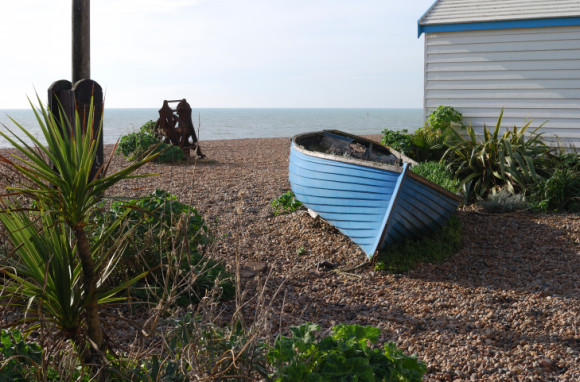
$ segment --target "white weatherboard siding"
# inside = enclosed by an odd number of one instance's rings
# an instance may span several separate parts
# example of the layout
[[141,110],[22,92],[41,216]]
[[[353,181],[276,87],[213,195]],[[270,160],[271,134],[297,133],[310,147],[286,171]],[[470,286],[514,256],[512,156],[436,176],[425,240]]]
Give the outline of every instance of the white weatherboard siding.
[[580,26],[562,27],[510,29],[431,33],[425,33],[425,116],[441,105],[452,106],[462,113],[465,122],[470,122],[480,132],[484,123],[491,128],[495,125],[501,109],[505,107],[503,127],[522,126],[526,120],[533,119],[532,126],[536,127],[545,122],[541,130],[549,140],[561,139],[564,143],[571,143],[580,149]]

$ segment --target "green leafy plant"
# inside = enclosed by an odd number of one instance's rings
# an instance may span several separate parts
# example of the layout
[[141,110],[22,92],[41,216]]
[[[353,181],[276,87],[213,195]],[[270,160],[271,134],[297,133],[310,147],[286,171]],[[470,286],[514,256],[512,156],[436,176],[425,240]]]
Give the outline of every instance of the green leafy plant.
[[274,210],[274,215],[277,216],[283,213],[292,213],[303,204],[300,201],[296,199],[295,194],[291,191],[289,191],[272,200],[271,205]]
[[444,163],[431,161],[429,162],[422,162],[411,167],[411,171],[429,180],[454,193],[461,191],[460,182],[456,179],[455,179],[453,174]]
[[411,135],[409,134],[407,129],[397,130],[384,129],[381,133],[382,134],[381,143],[394,149],[404,154],[408,155],[412,150]]
[[331,335],[317,340],[316,334],[321,328],[315,324],[307,323],[297,327],[291,327],[292,337],[279,336],[267,356],[275,370],[271,376],[274,381],[421,381],[426,369],[425,364],[417,360],[416,356],[407,356],[393,343],[387,343],[382,350],[371,346],[377,342],[381,330],[369,326],[351,325],[340,324],[333,327]]
[[453,107],[440,105],[437,109],[430,113],[424,126],[416,130],[410,137],[410,141],[412,149],[410,153],[411,157],[417,161],[421,162],[426,161],[439,161],[445,153],[448,144],[455,139],[455,135],[450,131],[453,130],[452,124],[456,123],[460,124],[462,119],[462,114],[455,110]]
[[450,128],[453,122],[461,125],[463,117],[461,113],[454,109],[453,107],[449,106],[440,105],[437,109],[431,112],[427,120],[427,124],[431,127],[432,130],[438,130],[442,132]]
[[129,361],[119,367],[118,380],[159,381],[185,381],[196,380],[229,381],[245,379],[250,380],[258,380],[259,375],[263,377],[267,375],[266,344],[244,330],[242,325],[238,320],[226,327],[218,327],[213,323],[205,321],[201,315],[188,313],[176,319],[167,321],[170,327],[164,338],[162,354],[152,356],[137,363]]
[[[77,112],[73,124],[62,114],[58,117],[46,111],[38,98],[40,105],[38,109],[30,102],[47,145],[41,144],[35,136],[13,120],[19,131],[7,133],[0,131],[0,135],[13,145],[18,154],[11,157],[0,155],[0,164],[19,175],[22,183],[8,188],[13,194],[26,197],[32,207],[34,218],[30,218],[25,210],[13,199],[4,196],[0,203],[4,209],[0,213],[1,220],[8,228],[19,258],[13,265],[12,271],[4,270],[5,274],[17,283],[21,283],[20,294],[29,297],[28,309],[61,315],[62,304],[66,298],[72,296],[78,297],[81,301],[75,301],[75,308],[80,317],[70,317],[77,327],[63,327],[63,334],[74,341],[88,359],[96,355],[103,345],[104,340],[98,307],[103,298],[100,281],[107,277],[115,263],[114,253],[102,246],[118,223],[103,231],[99,239],[91,243],[86,227],[108,188],[123,180],[147,175],[130,175],[137,169],[156,157],[148,153],[124,169],[110,175],[106,175],[110,160],[101,166],[95,175],[91,176],[102,125],[93,127],[94,111],[91,106],[88,111],[88,126],[84,132]],[[45,289],[45,278],[54,277],[54,287],[52,291]],[[87,346],[81,333],[84,327],[84,323],[92,346]],[[47,293],[57,293],[58,303],[47,297]],[[33,146],[25,142],[21,135],[33,142]],[[28,238],[23,235],[26,230],[30,230]],[[107,292],[104,302],[111,296]],[[31,223],[40,222],[40,227]],[[113,287],[112,292],[119,291]]]
[[528,199],[531,208],[542,210],[566,210],[574,212],[580,211],[580,155],[574,152],[568,152],[560,148],[560,152],[550,156],[546,164],[548,175],[533,188]]
[[156,161],[162,163],[171,163],[181,161],[185,158],[183,151],[178,147],[169,144],[163,141],[160,137],[155,134],[154,130],[155,122],[149,120],[137,131],[121,137],[117,150],[117,152],[132,161],[140,157],[145,153],[151,151],[158,154]]
[[214,380],[221,378],[226,379],[238,376],[266,375],[267,361],[265,356],[266,352],[266,344],[247,332],[240,321],[235,320],[228,326],[221,328],[212,323],[204,321],[202,317],[188,313],[179,319],[174,321],[174,325],[167,338],[167,342],[170,348],[176,349],[191,350],[186,356],[185,352],[180,358],[183,362],[189,365],[186,369],[203,371]]
[[392,244],[379,252],[375,268],[375,270],[387,271],[393,273],[403,273],[414,268],[420,263],[442,263],[451,255],[460,249],[461,245],[462,231],[459,219],[455,215],[450,218],[446,224],[441,230],[430,236],[424,236],[416,240],[409,238],[397,243]]
[[430,114],[424,126],[416,130],[413,134],[409,134],[406,129],[398,131],[383,129],[381,143],[401,152],[415,160],[420,162],[425,161],[435,161],[440,160],[447,148],[445,143],[454,138],[450,132],[453,123],[461,123],[462,115],[452,107],[448,106],[440,106]]
[[488,194],[505,188],[510,193],[526,193],[542,180],[548,172],[545,167],[547,154],[551,151],[537,131],[542,126],[527,134],[531,121],[526,122],[521,128],[506,129],[500,136],[501,124],[504,110],[502,109],[494,129],[490,131],[484,126],[481,141],[476,137],[475,129],[471,126],[466,127],[469,137],[465,140],[455,130],[450,129],[455,138],[448,142],[449,148],[445,154],[450,160],[449,168],[456,173],[457,178],[460,179],[466,200],[483,200]]
[[27,342],[21,331],[15,330],[9,331],[1,328],[0,333],[0,381],[23,381],[36,379],[36,372],[40,367],[42,360],[42,349],[36,342]]
[[409,155],[415,160],[419,162],[430,161],[439,161],[443,156],[447,149],[446,142],[448,142],[452,139],[449,130],[439,131],[441,130],[432,130],[427,126],[417,129],[414,134],[410,136],[410,140],[412,149]]
[[179,299],[182,303],[197,302],[209,290],[213,287],[217,279],[222,291],[222,297],[227,300],[234,295],[234,289],[231,275],[227,272],[222,264],[203,255],[202,247],[212,242],[208,228],[198,211],[191,206],[178,201],[177,197],[164,190],[159,189],[141,198],[113,202],[109,211],[96,215],[94,222],[97,233],[106,228],[111,220],[116,221],[120,216],[124,216],[124,224],[116,228],[115,235],[129,235],[128,243],[115,273],[116,278],[131,279],[144,272],[150,272],[146,278],[151,283],[146,289],[151,293],[158,294],[159,288],[166,287],[160,280],[168,281],[162,276],[168,267],[174,267],[177,273],[188,274],[192,272],[195,276],[194,282],[188,284],[188,298]]
[[580,172],[570,168],[556,169],[549,178],[542,181],[538,184],[531,197],[533,206],[542,210],[562,210],[567,209],[574,212],[580,210]]
[[[80,341],[83,313],[87,304],[87,300],[83,289],[82,266],[75,254],[77,248],[72,231],[61,218],[47,211],[43,204],[38,203],[40,217],[25,211],[16,211],[8,210],[0,215],[0,219],[8,230],[12,243],[20,243],[16,249],[17,261],[8,262],[17,272],[5,270],[3,273],[12,281],[5,284],[5,291],[10,293],[2,295],[3,299],[18,298],[12,301],[13,305],[28,311],[30,301],[34,305],[41,304],[44,316],[38,316],[35,310],[30,310],[26,316],[26,321],[38,321],[53,322],[66,338]],[[137,275],[134,279],[115,287],[106,288],[102,285],[106,282],[118,259],[120,251],[113,247],[109,248],[106,254],[100,253],[101,243],[97,242],[92,248],[95,255],[93,265],[96,270],[96,283],[101,286],[94,291],[98,305],[119,300],[113,297],[120,291],[136,281],[142,275]],[[113,223],[113,227],[118,226],[118,221]],[[18,305],[22,300],[22,306]]]

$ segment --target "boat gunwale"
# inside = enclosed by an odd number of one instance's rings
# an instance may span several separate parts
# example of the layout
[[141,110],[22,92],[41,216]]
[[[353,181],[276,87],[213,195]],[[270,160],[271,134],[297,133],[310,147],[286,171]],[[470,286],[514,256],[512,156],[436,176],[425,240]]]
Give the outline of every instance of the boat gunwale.
[[401,173],[402,171],[402,166],[391,165],[365,160],[313,151],[306,148],[304,146],[297,142],[297,140],[311,136],[321,135],[325,132],[329,132],[354,138],[382,146],[388,149],[393,155],[406,161],[407,159],[413,161],[413,160],[394,150],[387,146],[382,145],[378,142],[357,136],[352,135],[336,130],[325,130],[314,132],[304,133],[296,135],[292,138],[293,147],[298,151],[306,155],[323,159],[339,162],[358,165],[365,167],[391,171]]

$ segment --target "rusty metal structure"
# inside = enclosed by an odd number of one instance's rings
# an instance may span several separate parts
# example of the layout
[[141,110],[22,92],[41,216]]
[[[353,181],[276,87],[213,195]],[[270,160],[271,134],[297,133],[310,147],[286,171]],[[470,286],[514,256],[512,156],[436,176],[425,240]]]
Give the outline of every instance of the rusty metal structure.
[[[164,100],[162,108],[159,111],[159,118],[155,125],[155,133],[159,136],[163,138],[165,142],[181,148],[184,153],[186,158],[190,156],[190,151],[194,150],[195,154],[200,158],[205,158],[201,151],[199,143],[192,120],[192,109],[185,99],[180,100]],[[172,109],[169,105],[171,103],[177,103],[176,109]]]

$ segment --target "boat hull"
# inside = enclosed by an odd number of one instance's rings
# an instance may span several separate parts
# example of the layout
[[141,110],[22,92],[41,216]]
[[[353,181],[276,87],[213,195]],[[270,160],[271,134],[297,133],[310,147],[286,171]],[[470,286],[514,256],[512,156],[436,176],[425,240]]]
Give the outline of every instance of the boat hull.
[[459,198],[411,172],[407,163],[402,166],[394,166],[371,164],[365,165],[363,161],[339,157],[309,151],[297,143],[297,137],[293,138],[290,152],[289,177],[291,187],[297,199],[352,240],[370,257],[386,245],[397,242],[409,237],[416,238],[436,231],[441,228],[455,211],[459,202]]

